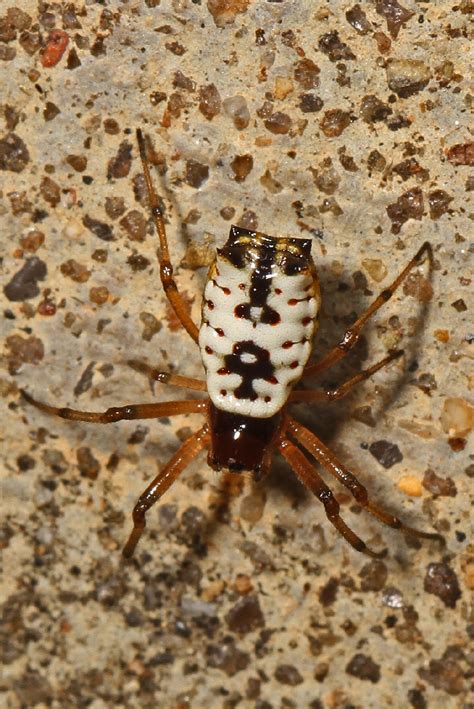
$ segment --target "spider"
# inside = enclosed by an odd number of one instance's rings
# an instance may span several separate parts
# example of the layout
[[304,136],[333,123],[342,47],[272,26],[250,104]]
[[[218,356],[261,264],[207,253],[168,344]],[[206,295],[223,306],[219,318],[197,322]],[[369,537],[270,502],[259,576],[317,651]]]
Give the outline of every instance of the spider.
[[323,504],[327,518],[355,550],[379,559],[385,553],[372,550],[349,528],[340,515],[340,507],[332,492],[315,469],[313,459],[350,491],[357,502],[383,523],[412,536],[440,540],[440,535],[411,528],[371,500],[366,489],[319,438],[289,414],[289,405],[298,402],[330,401],[342,398],[356,385],[402,355],[404,350],[391,351],[385,358],[357,374],[333,390],[313,391],[294,389],[298,381],[320,373],[344,358],[358,341],[364,324],[391,297],[413,268],[432,256],[431,244],[425,242],[402,271],[345,333],[340,342],[315,364],[309,364],[321,298],[318,278],[312,258],[310,239],[275,237],[233,226],[224,248],[218,249],[205,286],[200,329],[193,321],[173,276],[163,213],[151,177],[145,139],[140,128],[136,134],[153,221],[159,238],[160,277],[164,291],[179,320],[193,341],[199,346],[206,374],[206,381],[161,371],[137,360],[129,360],[128,364],[155,381],[206,393],[208,398],[111,407],[102,413],[86,412],[42,404],[22,389],[24,399],[42,411],[70,420],[105,424],[121,420],[144,419],[193,413],[204,415],[204,424],[186,440],[140,496],[133,510],[133,528],[122,554],[131,557],[146,525],[146,512],[158,501],[201,450],[208,449],[208,464],[212,469],[251,474],[254,480],[261,480],[269,471],[273,449],[280,453],[300,480]]

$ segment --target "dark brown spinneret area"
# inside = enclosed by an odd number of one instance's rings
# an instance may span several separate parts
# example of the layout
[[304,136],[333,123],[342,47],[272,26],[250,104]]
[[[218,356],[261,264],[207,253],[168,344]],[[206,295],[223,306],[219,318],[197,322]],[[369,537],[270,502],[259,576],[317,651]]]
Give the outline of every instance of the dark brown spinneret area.
[[210,418],[211,442],[208,460],[209,465],[215,470],[225,468],[235,472],[249,471],[253,473],[253,479],[258,480],[265,469],[265,462],[268,450],[280,426],[281,420],[281,413],[268,418],[254,418],[231,413],[218,409],[211,403],[209,412]]

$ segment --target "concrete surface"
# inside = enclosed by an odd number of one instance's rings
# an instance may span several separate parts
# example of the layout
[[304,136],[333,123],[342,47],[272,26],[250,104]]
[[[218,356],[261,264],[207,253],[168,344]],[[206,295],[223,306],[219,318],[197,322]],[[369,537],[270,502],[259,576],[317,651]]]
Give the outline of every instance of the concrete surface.
[[[472,424],[472,228],[473,150],[469,130],[472,96],[469,92],[470,2],[311,2],[227,0],[42,3],[25,0],[19,9],[6,0],[0,3],[1,132],[0,137],[2,296],[2,587],[3,707],[305,707],[332,709],[395,707],[470,707],[473,559],[469,549],[469,490],[474,464],[468,438]],[[190,376],[201,376],[200,354],[172,316],[160,286],[152,231],[134,135],[140,125],[154,143],[154,177],[165,206],[176,275],[198,320],[200,297],[213,249],[225,242],[231,222],[276,235],[312,236],[323,292],[324,310],[314,356],[322,355],[428,239],[435,250],[432,273],[424,263],[366,327],[363,340],[344,364],[322,377],[323,384],[341,381],[400,346],[406,355],[339,403],[295,407],[295,414],[323,437],[369,488],[374,499],[415,527],[444,534],[447,545],[414,542],[379,524],[335,484],[345,520],[376,549],[389,549],[383,562],[354,553],[329,524],[319,503],[302,489],[280,459],[261,487],[219,477],[198,458],[152,512],[134,560],[125,564],[120,553],[131,527],[130,513],[138,495],[198,423],[195,416],[100,426],[56,420],[20,401],[19,386],[43,401],[97,411],[120,404],[186,396],[180,390],[151,385],[124,363],[130,356]]]

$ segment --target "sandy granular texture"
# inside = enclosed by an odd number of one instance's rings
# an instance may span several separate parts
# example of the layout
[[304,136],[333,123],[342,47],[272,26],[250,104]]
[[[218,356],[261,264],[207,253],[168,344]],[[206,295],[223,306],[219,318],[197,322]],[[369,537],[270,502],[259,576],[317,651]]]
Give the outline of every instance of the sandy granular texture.
[[[470,2],[311,2],[228,0],[143,0],[59,3],[2,1],[0,6],[2,335],[2,587],[2,707],[304,707],[332,709],[395,707],[468,707],[469,680],[470,593],[474,583],[474,563],[469,554],[469,485],[474,469],[468,438],[472,423],[472,252],[469,248],[474,178],[468,81]],[[262,486],[213,474],[200,456],[148,516],[148,526],[133,559],[126,563],[119,554],[131,528],[130,514],[137,496],[199,423],[196,416],[97,426],[51,418],[20,400],[19,387],[46,402],[99,412],[112,405],[186,397],[181,390],[154,385],[125,364],[131,357],[190,376],[202,376],[199,353],[171,312],[160,287],[154,235],[133,132],[140,125],[154,144],[153,171],[164,204],[178,281],[197,321],[202,289],[213,250],[225,242],[231,223],[273,234],[311,238],[325,300],[315,357],[327,351],[427,239],[434,248],[434,268],[422,264],[366,327],[361,342],[343,364],[305,387],[341,382],[396,347],[406,354],[338,403],[295,407],[295,414],[323,438],[368,487],[373,498],[413,526],[443,534],[447,543],[409,541],[359,509],[346,490],[336,489],[344,518],[374,549],[389,549],[385,560],[372,560],[352,550],[326,520],[322,506],[306,493],[280,459]]]

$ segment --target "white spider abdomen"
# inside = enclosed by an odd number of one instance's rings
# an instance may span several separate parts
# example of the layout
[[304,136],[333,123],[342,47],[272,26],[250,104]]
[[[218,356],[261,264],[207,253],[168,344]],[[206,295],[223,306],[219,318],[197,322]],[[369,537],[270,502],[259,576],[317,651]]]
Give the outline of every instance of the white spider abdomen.
[[210,271],[204,294],[199,342],[206,372],[208,393],[216,408],[232,413],[258,418],[268,418],[277,413],[285,403],[292,388],[301,376],[311,352],[319,307],[319,287],[310,253],[311,241],[301,239],[283,239],[232,227],[230,237],[224,248],[218,251],[216,260]]

